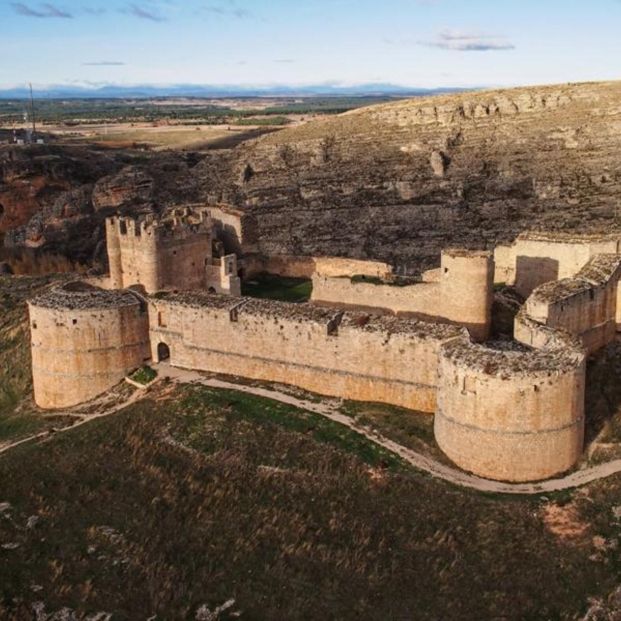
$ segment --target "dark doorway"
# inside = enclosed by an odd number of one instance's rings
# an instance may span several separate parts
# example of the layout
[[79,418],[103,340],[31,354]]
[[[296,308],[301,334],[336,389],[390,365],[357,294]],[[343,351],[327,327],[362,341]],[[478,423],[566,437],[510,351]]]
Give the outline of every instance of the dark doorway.
[[167,361],[170,357],[170,349],[168,345],[164,343],[159,343],[157,349],[158,358],[158,362]]

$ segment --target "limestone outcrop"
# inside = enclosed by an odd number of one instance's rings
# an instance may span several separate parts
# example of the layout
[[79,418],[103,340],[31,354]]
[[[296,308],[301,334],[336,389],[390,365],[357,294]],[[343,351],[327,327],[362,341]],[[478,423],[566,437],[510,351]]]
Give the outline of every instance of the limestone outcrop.
[[[226,158],[207,158],[195,169],[204,181],[204,195],[246,206],[257,218],[260,248],[264,255],[344,256],[382,260],[399,267],[422,268],[433,266],[442,247],[453,246],[490,249],[527,229],[604,232],[621,224],[618,220],[618,198],[621,192],[621,82],[565,85],[451,95],[378,105],[279,131],[239,147]],[[316,157],[327,148],[330,157]]]

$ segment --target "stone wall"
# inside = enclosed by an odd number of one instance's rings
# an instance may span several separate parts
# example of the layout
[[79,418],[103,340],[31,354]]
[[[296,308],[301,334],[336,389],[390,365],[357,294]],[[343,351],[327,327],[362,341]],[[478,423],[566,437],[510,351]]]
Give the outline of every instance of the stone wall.
[[[554,329],[563,330],[578,337],[587,352],[591,353],[605,346],[615,339],[617,324],[617,310],[618,284],[621,277],[621,255],[614,254],[596,256],[572,278],[566,278],[539,286],[534,290],[516,319],[515,334],[516,339],[530,345],[535,344],[538,337],[538,324]],[[524,321],[527,317],[532,321]]]
[[330,277],[362,275],[378,278],[389,278],[392,274],[392,267],[385,263],[373,261],[358,260],[336,257],[315,257],[284,255],[265,256],[257,254],[245,254],[243,260],[244,275],[248,278],[264,273],[272,274],[286,277],[303,278],[312,278],[315,274]]
[[[422,317],[435,321],[454,323],[467,327],[475,340],[485,340],[488,336],[491,323],[494,265],[490,254],[486,252],[455,250],[447,250],[442,253],[440,272],[435,270],[427,274],[427,282],[404,284],[398,281],[367,281],[345,277],[352,265],[344,262],[342,270],[322,268],[318,260],[318,268],[313,278],[312,301],[316,303],[372,309]],[[378,275],[387,276],[376,267],[384,264],[373,264],[375,270],[370,276]]]
[[335,309],[244,298],[240,300],[197,293],[150,297],[152,356],[157,360],[163,344],[168,347],[172,365],[291,384],[322,394],[360,400],[390,403],[431,413],[435,410],[439,346],[444,342],[460,334],[460,327],[429,324],[417,320],[340,311]]
[[487,478],[511,481],[528,481],[545,479],[569,469],[578,461],[582,450],[584,427],[585,358],[579,347],[570,347],[554,350],[534,350],[510,346],[506,349],[476,345],[464,339],[458,339],[442,347],[439,370],[438,406],[434,422],[436,441],[449,458],[461,468]]
[[[443,451],[460,467],[489,478],[517,481],[544,479],[564,471],[575,465],[581,455],[584,430],[585,357],[616,339],[618,284],[621,277],[621,256],[617,254],[598,254],[572,276],[536,287],[516,317],[514,335],[517,343],[505,348],[482,347],[461,338],[443,346],[440,355],[438,405],[435,421],[436,440]],[[579,252],[563,255],[560,251],[555,255],[565,270],[572,271],[579,262]],[[596,241],[590,241],[590,248],[598,247]]]
[[610,235],[571,235],[560,233],[547,233],[527,232],[519,236],[511,246],[499,246],[495,252],[496,271],[495,281],[514,285],[519,293],[524,297],[528,297],[535,288],[545,283],[575,276],[592,258],[599,254],[616,254],[621,252],[621,238],[618,234]]
[[208,208],[216,237],[223,242],[227,254],[234,254],[241,256],[258,252],[257,239],[258,241],[257,223],[255,218],[249,212],[238,209],[228,205],[217,205]]
[[[239,295],[240,288],[235,255],[228,255],[220,259],[213,259],[211,228],[211,222],[206,211],[194,211],[187,207],[178,214],[178,209],[166,218],[156,219],[150,216],[141,219],[114,217],[106,219],[107,246],[110,266],[109,288],[117,289],[140,285],[148,293],[169,289],[213,289],[218,292]],[[230,262],[235,262],[234,272],[227,269]]]
[[97,290],[84,284],[73,283],[47,292],[29,303],[34,394],[37,406],[50,409],[69,407],[88,401],[109,389],[123,379],[126,374],[139,366],[150,357],[147,305],[130,292]]
[[353,280],[348,277],[328,277],[315,274],[312,279],[312,302],[319,304],[328,304],[343,307],[352,307],[364,309],[374,309],[386,312],[424,316],[435,319],[440,309],[440,283],[431,283],[399,284],[387,282],[372,282],[361,280]]

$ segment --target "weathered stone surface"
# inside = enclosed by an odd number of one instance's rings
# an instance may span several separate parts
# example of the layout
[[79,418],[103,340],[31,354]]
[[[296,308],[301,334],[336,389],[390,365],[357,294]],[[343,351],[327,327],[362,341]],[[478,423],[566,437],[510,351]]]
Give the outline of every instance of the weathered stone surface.
[[100,179],[94,186],[92,199],[95,210],[120,208],[148,202],[153,199],[154,187],[154,179],[148,174],[136,166],[130,166],[123,169],[120,173]]
[[[203,181],[202,195],[237,200],[257,214],[261,250],[267,254],[338,255],[383,260],[401,266],[424,267],[431,265],[443,246],[452,245],[490,248],[494,243],[509,241],[524,229],[602,231],[617,225],[618,198],[621,193],[621,82],[542,87],[453,95],[384,104],[282,130],[238,147],[228,158],[206,158],[195,170]],[[441,177],[436,175],[429,162],[431,152],[444,153],[451,161]],[[320,157],[322,144],[328,144],[328,158]],[[242,175],[248,165],[253,175]]]

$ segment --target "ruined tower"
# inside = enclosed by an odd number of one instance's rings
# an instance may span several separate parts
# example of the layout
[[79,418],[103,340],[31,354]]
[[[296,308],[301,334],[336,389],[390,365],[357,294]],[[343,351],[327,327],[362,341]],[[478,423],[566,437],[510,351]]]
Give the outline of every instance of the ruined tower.
[[212,226],[210,216],[205,210],[176,209],[167,216],[159,218],[152,215],[139,218],[125,217],[111,217],[106,220],[107,248],[110,267],[109,287],[114,288],[124,288],[139,285],[148,293],[173,289],[208,289],[218,293],[240,294],[240,283],[237,274],[236,256],[214,257],[212,250]]

